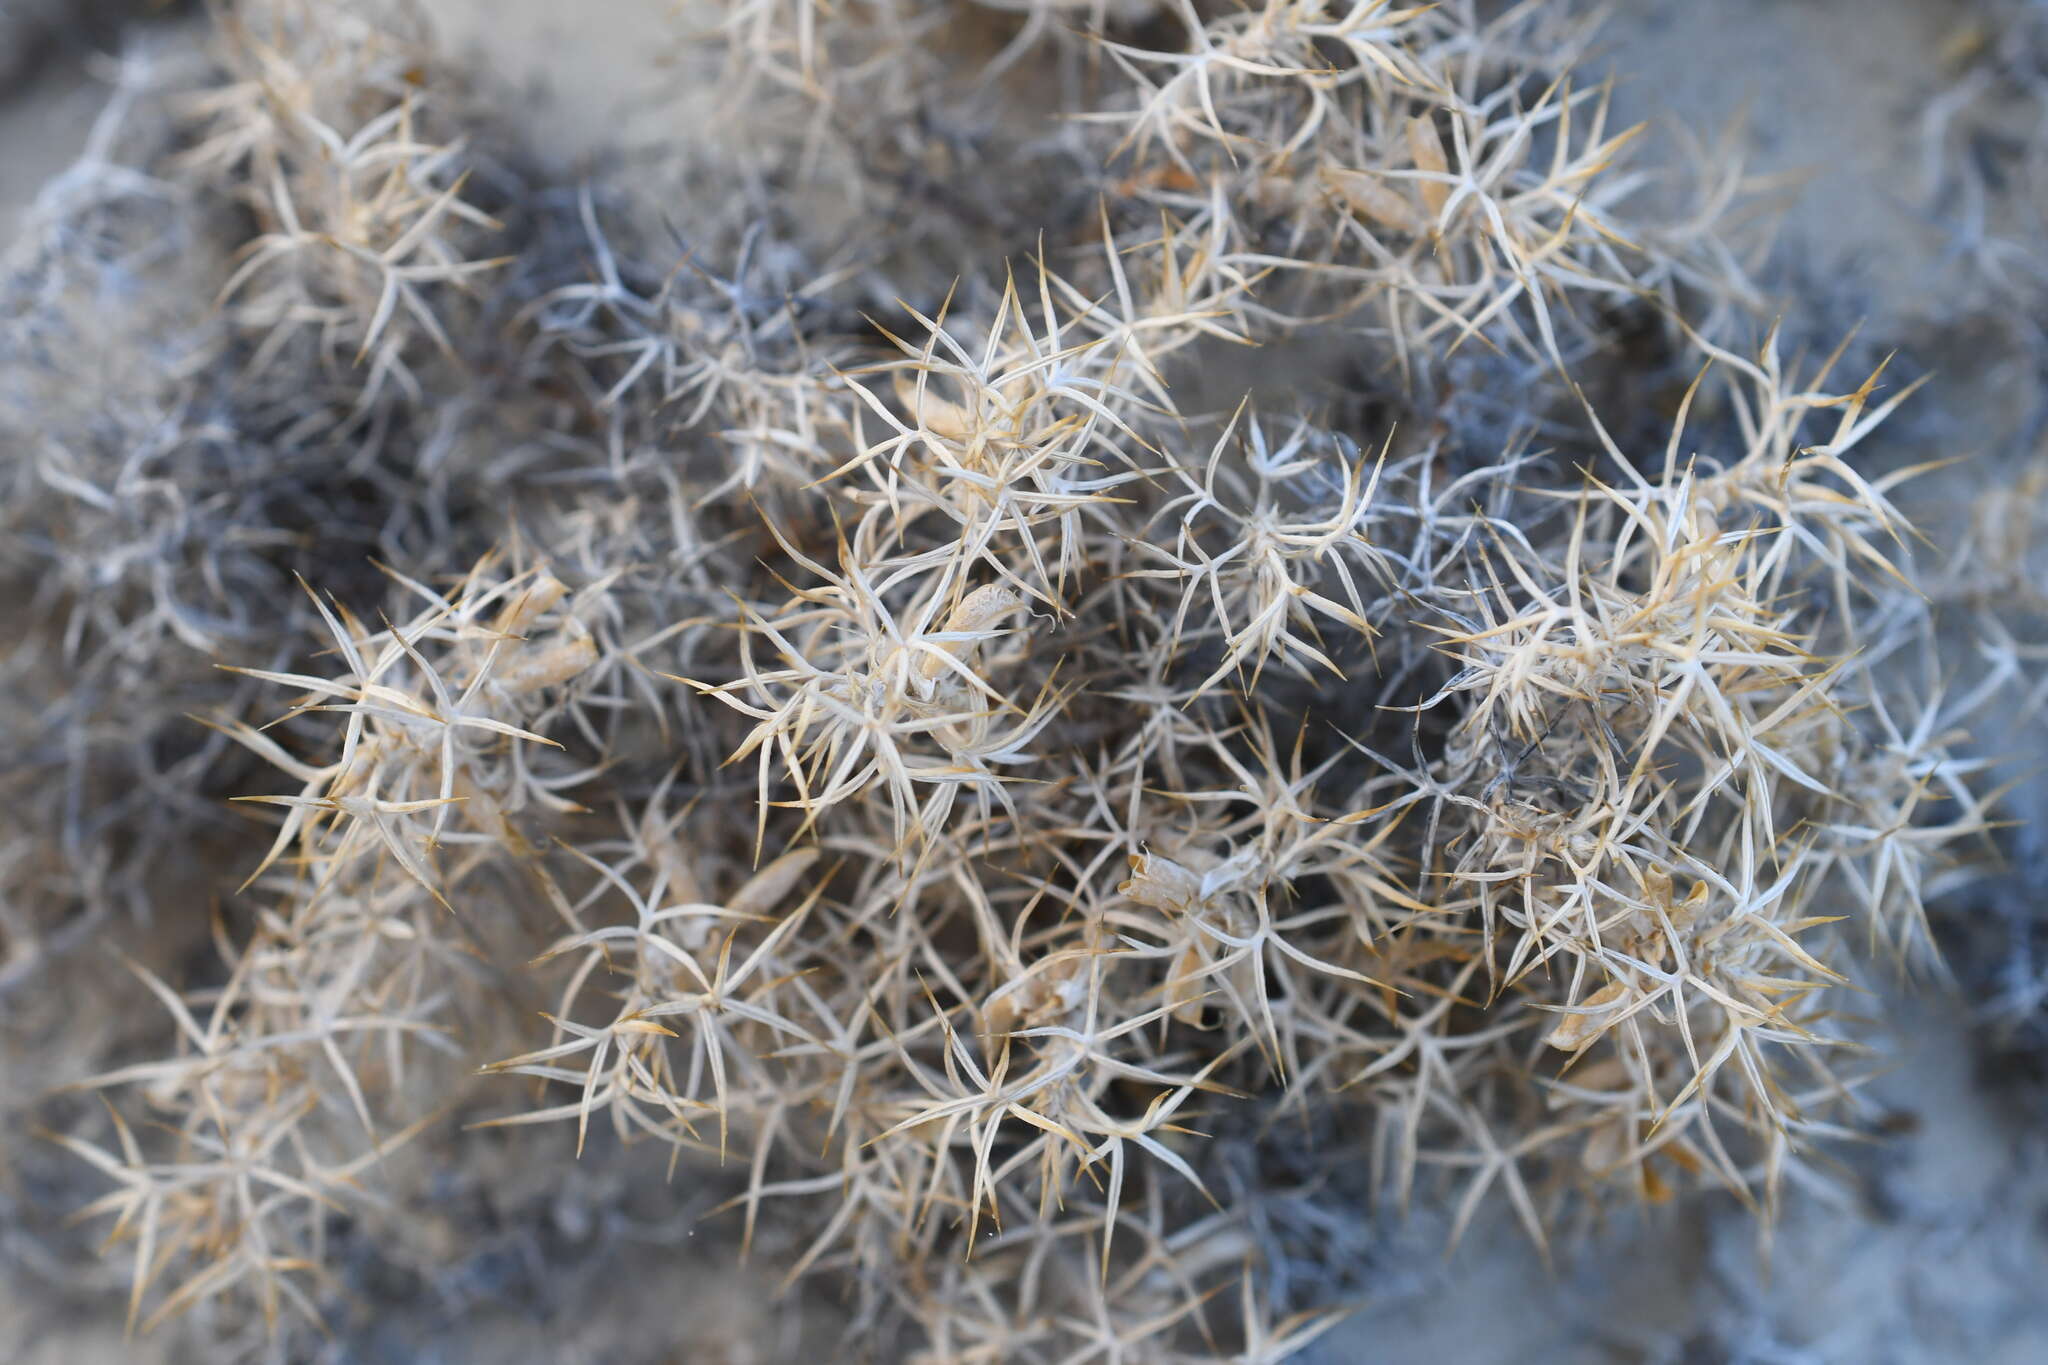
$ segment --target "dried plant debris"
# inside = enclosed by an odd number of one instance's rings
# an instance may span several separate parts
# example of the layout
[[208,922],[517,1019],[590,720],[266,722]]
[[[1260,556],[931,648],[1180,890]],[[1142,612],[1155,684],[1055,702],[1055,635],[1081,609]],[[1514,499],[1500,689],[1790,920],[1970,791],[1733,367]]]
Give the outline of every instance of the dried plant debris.
[[[1547,1256],[1611,1211],[1723,1193],[1765,1242],[1793,1191],[1839,1180],[1834,1154],[1883,1125],[1858,1094],[1882,1064],[1869,986],[1944,991],[1942,908],[1993,864],[2026,795],[1969,736],[2041,723],[2040,467],[1968,510],[1969,533],[1928,541],[1911,516],[1947,451],[1883,448],[1911,377],[1789,340],[1746,222],[1753,186],[1725,144],[1682,176],[1639,163],[1568,3],[735,3],[686,7],[667,59],[711,108],[644,181],[628,159],[569,176],[527,153],[488,73],[464,69],[411,6],[220,0],[197,21],[205,47],[129,47],[82,158],[38,199],[6,264],[0,570],[5,579],[0,955],[10,1132],[62,1151],[132,1332],[173,1331],[219,1360],[416,1349],[366,1299],[469,1322],[515,1281],[538,1314],[605,1291],[595,1270],[698,1229],[807,1309],[784,1330],[643,1322],[651,1359],[694,1339],[755,1361],[839,1323],[878,1361],[1295,1359],[1403,1273],[1390,1248],[1425,1210],[1449,1244],[1497,1212]],[[2013,913],[2027,971],[1997,978],[2009,1039],[2040,1031],[2039,924]]]

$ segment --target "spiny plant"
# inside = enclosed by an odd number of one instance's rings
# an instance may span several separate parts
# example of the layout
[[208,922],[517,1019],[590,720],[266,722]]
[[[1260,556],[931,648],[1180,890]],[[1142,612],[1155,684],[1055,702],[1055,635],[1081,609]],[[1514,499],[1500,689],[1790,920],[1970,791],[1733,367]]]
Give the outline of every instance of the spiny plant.
[[1487,20],[1471,5],[1397,6],[1386,0],[1349,5],[1275,4],[1206,17],[1191,3],[1174,9],[1187,41],[1182,50],[1104,44],[1139,92],[1129,111],[1112,107],[1082,116],[1125,131],[1110,156],[1132,166],[1131,195],[1212,224],[1228,243],[1220,258],[1243,272],[1268,272],[1291,290],[1256,305],[1268,320],[1294,325],[1356,319],[1407,367],[1471,343],[1562,366],[1573,301],[1625,301],[1644,293],[1724,299],[1750,292],[1735,257],[1716,247],[1708,218],[1726,214],[1733,182],[1716,185],[1710,213],[1664,223],[1632,220],[1627,206],[1644,188],[1642,173],[1607,173],[1639,129],[1608,130],[1608,90],[1574,86],[1570,73],[1584,36],[1547,5],[1520,5]]
[[[1919,189],[1950,235],[1950,254],[1969,264],[1963,286],[2032,293],[2040,288],[2040,268],[2023,243],[2038,226],[2042,168],[2039,150],[2011,134],[2035,117],[2043,97],[2044,56],[2048,56],[2048,16],[2034,0],[1996,0],[1957,13],[1943,49],[1945,86],[1924,102],[1917,121],[1920,160]],[[2010,178],[2012,193],[1999,192]]]
[[317,1322],[315,1298],[292,1274],[320,1275],[327,1212],[371,1194],[357,1178],[426,1122],[424,1114],[390,1130],[385,1112],[431,1094],[414,1051],[448,1050],[440,1017],[489,1000],[465,956],[489,945],[466,944],[438,922],[465,888],[487,884],[494,866],[532,861],[518,824],[528,806],[574,807],[560,792],[575,776],[540,773],[518,750],[521,743],[552,743],[514,722],[576,702],[562,691],[594,667],[600,647],[577,613],[604,585],[577,597],[543,571],[501,575],[485,562],[448,595],[406,580],[425,605],[409,620],[373,631],[315,597],[314,605],[348,671],[336,678],[251,669],[258,679],[304,692],[286,717],[333,717],[342,734],[328,762],[306,762],[268,734],[230,716],[210,723],[303,785],[296,793],[247,798],[284,811],[275,839],[244,885],[261,905],[247,943],[220,938],[232,970],[201,1024],[188,1002],[142,968],[136,970],[178,1024],[179,1048],[172,1058],[117,1068],[80,1083],[93,1088],[140,1087],[154,1110],[180,1116],[175,1150],[150,1158],[117,1115],[113,1148],[69,1136],[60,1139],[122,1183],[92,1210],[117,1213],[112,1237],[136,1242],[131,1324],[152,1287],[165,1288],[146,1323],[252,1282],[268,1326],[286,1305]]
[[[189,262],[217,316],[222,412],[276,418],[236,449],[254,470],[346,469],[306,496],[361,499],[374,575],[260,557],[234,592],[282,621],[218,667],[190,726],[206,769],[239,754],[279,776],[241,796],[204,973],[135,965],[175,1037],[72,1074],[110,1105],[53,1107],[57,1141],[112,1185],[83,1208],[123,1251],[133,1325],[193,1314],[225,1349],[289,1356],[352,1312],[335,1244],[360,1233],[396,1247],[439,1177],[494,1142],[539,1171],[626,1161],[637,1145],[779,1276],[837,1287],[879,1360],[1282,1360],[1331,1329],[1355,1283],[1287,1269],[1319,1225],[1299,1190],[1443,1211],[1453,1240],[1499,1200],[1540,1247],[1609,1206],[1720,1188],[1769,1219],[1861,1124],[1854,986],[1879,964],[1929,965],[1925,908],[1994,829],[1996,794],[1961,731],[2027,671],[1967,689],[1892,665],[1935,639],[1937,594],[1898,502],[1920,464],[1876,472],[1866,451],[1910,387],[1840,380],[1757,325],[1741,254],[1714,227],[1742,184],[1727,171],[1671,222],[1642,218],[1605,87],[1571,77],[1585,31],[1556,5],[1184,4],[1021,6],[986,43],[953,7],[735,4],[680,59],[760,118],[744,147],[714,129],[684,157],[685,200],[651,206],[624,180],[507,194],[518,232],[473,205],[464,166],[523,184],[468,122],[478,102],[406,13],[275,3],[214,10],[225,66],[187,105],[189,142],[144,153],[145,171],[239,207],[242,241]],[[1613,310],[1637,310],[1698,370],[1657,442],[1585,403],[1578,381]],[[1072,183],[1032,209],[986,164],[932,193],[948,119],[1003,107],[1005,73],[1051,77],[1057,128],[999,139]],[[1329,337],[1351,377],[1335,394],[1286,377],[1249,403],[1234,364]],[[1441,393],[1476,356],[1530,399],[1507,439]],[[822,182],[860,187],[852,243],[796,206]]]
[[197,142],[179,158],[186,174],[229,184],[261,231],[244,244],[218,295],[237,330],[259,340],[247,363],[261,371],[301,337],[311,337],[315,355],[300,363],[307,372],[356,370],[346,381],[358,416],[373,408],[389,383],[418,403],[424,394],[415,370],[424,351],[454,359],[453,344],[436,311],[436,295],[471,288],[476,278],[507,263],[474,251],[500,224],[464,200],[460,139],[436,140],[431,129],[444,118],[425,92],[450,93],[452,77],[432,78],[420,68],[430,49],[416,24],[398,28],[361,16],[328,14],[306,5],[276,5],[253,17],[225,8],[215,18],[237,77],[191,99]]

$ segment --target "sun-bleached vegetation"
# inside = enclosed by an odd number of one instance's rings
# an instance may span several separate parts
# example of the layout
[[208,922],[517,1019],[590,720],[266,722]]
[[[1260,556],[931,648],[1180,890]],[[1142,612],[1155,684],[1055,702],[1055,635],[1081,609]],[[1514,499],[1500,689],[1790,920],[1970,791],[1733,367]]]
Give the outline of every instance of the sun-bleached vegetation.
[[[1997,633],[1993,580],[2038,592],[2026,511],[1998,498],[1951,554],[1919,543],[1901,503],[1945,449],[1871,457],[1911,378],[1776,320],[1738,164],[1642,165],[1569,3],[767,0],[684,7],[673,60],[725,110],[672,148],[686,197],[643,192],[630,166],[551,180],[407,7],[221,0],[204,62],[128,54],[85,160],[44,193],[7,268],[0,560],[9,591],[4,790],[22,813],[0,836],[0,982],[41,1058],[34,1124],[99,1182],[82,1209],[136,1331],[179,1319],[226,1357],[301,1354],[362,1301],[365,1256],[436,1274],[407,1226],[425,1189],[485,1151],[545,1174],[644,1151],[735,1249],[789,1282],[827,1285],[885,1360],[1287,1360],[1348,1307],[1297,1265],[1316,1207],[1245,1179],[1249,1151],[1368,1208],[1442,1207],[1453,1242],[1491,1200],[1545,1249],[1610,1207],[1726,1191],[1768,1232],[1781,1203],[1869,1128],[1867,977],[1939,977],[1926,907],[1991,854],[2003,781],[1964,737],[1988,716],[2038,713],[2040,644]],[[83,1042],[57,1002],[84,974],[117,975],[151,1022]],[[1992,661],[1970,686],[1924,661],[1960,620]],[[116,359],[78,374],[63,357],[125,331]]]

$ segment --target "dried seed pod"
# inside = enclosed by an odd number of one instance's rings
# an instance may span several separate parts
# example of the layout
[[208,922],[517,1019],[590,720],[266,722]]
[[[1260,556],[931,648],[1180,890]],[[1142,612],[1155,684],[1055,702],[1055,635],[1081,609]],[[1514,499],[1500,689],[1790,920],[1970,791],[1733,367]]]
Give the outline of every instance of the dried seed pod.
[[545,615],[567,597],[570,590],[559,578],[543,568],[528,584],[505,603],[493,624],[493,628],[501,634],[524,635],[528,627]]
[[596,664],[600,656],[596,642],[585,627],[574,620],[562,629],[523,647],[510,660],[494,669],[490,681],[505,697],[522,697],[545,688],[564,684],[583,674]]
[[939,395],[927,383],[921,394],[916,380],[911,374],[899,372],[892,378],[895,396],[919,429],[948,441],[966,444],[982,426],[981,418],[973,411]]
[[729,899],[727,908],[739,915],[765,915],[774,910],[786,900],[820,856],[820,851],[812,846],[783,853],[751,876]]
[[1436,177],[1448,174],[1448,162],[1433,117],[1418,114],[1407,121],[1405,129],[1406,140],[1416,168],[1431,177],[1420,181],[1418,188],[1432,225],[1440,225],[1441,215],[1451,193],[1451,186]]
[[1117,886],[1118,893],[1140,904],[1177,915],[1190,913],[1199,907],[1203,899],[1201,878],[1179,863],[1148,851],[1128,857],[1131,876]]
[[1426,230],[1428,222],[1412,201],[1399,190],[1371,172],[1325,167],[1319,172],[1323,181],[1355,214],[1398,232],[1413,235]]
[[1599,1038],[1610,1025],[1609,1015],[1629,990],[1627,983],[1617,980],[1610,983],[1589,997],[1561,1020],[1546,1036],[1545,1043],[1561,1050],[1574,1052],[1581,1051]]
[[[983,633],[992,630],[996,624],[1024,604],[1021,595],[1007,584],[986,584],[965,596],[948,614],[942,631],[947,634]],[[935,680],[950,667],[947,662],[936,654],[927,653],[919,660],[918,673],[926,680]],[[963,659],[981,642],[974,640],[942,641],[938,647],[955,659]]]

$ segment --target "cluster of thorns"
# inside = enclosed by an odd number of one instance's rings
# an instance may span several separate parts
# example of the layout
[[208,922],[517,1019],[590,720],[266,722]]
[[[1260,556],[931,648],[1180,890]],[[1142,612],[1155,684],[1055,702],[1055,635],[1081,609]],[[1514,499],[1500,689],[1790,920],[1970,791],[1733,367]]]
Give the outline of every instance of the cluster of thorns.
[[[1899,682],[1931,619],[1908,576],[1912,532],[1857,449],[1906,394],[1752,331],[1756,296],[1724,226],[1742,182],[1724,163],[1654,212],[1599,88],[1571,75],[1585,33],[1539,0],[1490,16],[1450,3],[733,0],[711,23],[720,101],[748,111],[746,132],[693,151],[668,213],[587,187],[525,208],[466,167],[460,87],[402,25],[285,1],[219,11],[223,68],[156,174],[213,188],[253,227],[215,281],[242,412],[295,411],[266,440],[404,501],[375,536],[384,584],[366,597],[269,571],[268,547],[191,528],[172,558],[241,555],[288,624],[275,655],[233,658],[208,755],[249,751],[274,775],[239,798],[268,817],[216,927],[221,976],[190,991],[136,968],[177,1026],[173,1045],[88,1081],[115,1102],[58,1139],[100,1171],[138,1325],[196,1309],[276,1338],[329,1313],[334,1218],[403,1219],[402,1150],[457,1164],[481,1128],[532,1128],[534,1161],[608,1160],[621,1143],[665,1151],[671,1181],[715,1188],[743,1247],[773,1225],[780,1274],[836,1276],[874,1330],[931,1360],[1285,1359],[1337,1320],[1329,1302],[1277,1291],[1269,1219],[1221,1175],[1220,1135],[1285,1145],[1314,1125],[1313,1177],[1448,1209],[1452,1240],[1495,1198],[1540,1246],[1582,1211],[1705,1185],[1771,1213],[1857,1125],[1857,1022],[1840,1009],[1855,964],[1925,955],[1924,903],[1992,820],[1956,727],[1991,696]],[[227,635],[159,581],[120,596],[120,572],[51,592],[84,639]],[[1689,375],[1607,427],[1573,381],[1615,360],[1602,327],[1640,313]],[[1283,371],[1318,347],[1356,359],[1335,396]],[[850,235],[806,218],[802,185],[851,195]],[[1015,83],[1059,103],[1031,120],[990,114]],[[1504,425],[1458,395],[1488,385],[1530,410]]]

